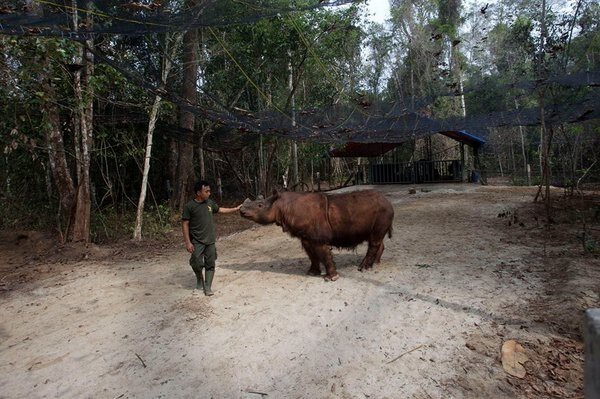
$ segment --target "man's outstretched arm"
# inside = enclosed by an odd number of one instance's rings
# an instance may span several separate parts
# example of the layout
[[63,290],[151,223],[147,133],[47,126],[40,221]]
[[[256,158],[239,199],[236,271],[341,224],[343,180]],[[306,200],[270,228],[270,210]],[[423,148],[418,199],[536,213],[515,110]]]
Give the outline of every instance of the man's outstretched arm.
[[233,213],[239,211],[242,206],[242,204],[241,204],[236,207],[232,208],[219,207],[219,209],[218,213],[228,214],[229,213]]

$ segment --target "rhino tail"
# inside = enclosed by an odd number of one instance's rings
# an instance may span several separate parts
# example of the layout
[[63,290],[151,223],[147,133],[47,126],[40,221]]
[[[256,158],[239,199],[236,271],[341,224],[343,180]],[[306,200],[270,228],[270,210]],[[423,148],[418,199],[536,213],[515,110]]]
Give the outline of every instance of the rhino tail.
[[392,237],[393,228],[391,225],[390,228],[388,230],[387,235],[388,233],[388,238],[391,239]]

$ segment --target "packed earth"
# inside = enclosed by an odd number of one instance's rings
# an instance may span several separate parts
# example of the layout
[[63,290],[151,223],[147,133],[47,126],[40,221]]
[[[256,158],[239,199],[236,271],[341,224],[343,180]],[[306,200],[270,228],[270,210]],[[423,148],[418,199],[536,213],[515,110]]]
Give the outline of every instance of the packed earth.
[[371,188],[382,191],[394,206],[393,238],[386,240],[382,261],[369,271],[356,270],[366,251],[365,243],[353,251],[333,250],[340,278],[336,283],[305,274],[311,265],[299,242],[274,225],[261,227],[236,215],[216,215],[219,232],[217,269],[211,298],[198,293],[178,227],[162,241],[101,246],[59,246],[51,235],[27,231],[0,233],[0,398],[509,398],[583,398],[583,354],[581,327],[584,309],[600,306],[600,261],[597,256],[598,220],[576,217],[597,204],[599,196],[578,194],[566,199],[562,190],[554,189],[553,221],[548,226],[543,204],[532,202],[537,188],[463,184],[413,186],[358,186],[344,190]]

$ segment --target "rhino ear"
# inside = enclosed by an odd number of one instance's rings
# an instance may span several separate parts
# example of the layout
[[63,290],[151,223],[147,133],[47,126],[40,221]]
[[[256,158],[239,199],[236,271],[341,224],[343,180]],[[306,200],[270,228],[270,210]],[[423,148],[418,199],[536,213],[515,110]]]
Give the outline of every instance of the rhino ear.
[[279,197],[279,190],[278,192],[275,188],[272,193],[273,200],[274,199],[280,198]]

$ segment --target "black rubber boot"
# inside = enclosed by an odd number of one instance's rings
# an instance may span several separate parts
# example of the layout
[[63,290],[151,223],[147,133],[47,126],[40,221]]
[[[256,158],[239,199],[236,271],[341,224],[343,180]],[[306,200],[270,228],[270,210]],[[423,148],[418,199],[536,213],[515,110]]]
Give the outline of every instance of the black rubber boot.
[[206,296],[211,296],[215,294],[212,292],[211,287],[215,271],[214,269],[210,270],[205,270],[205,275],[206,277],[204,287],[204,292]]
[[205,288],[204,280],[202,274],[202,272],[195,272],[197,280],[196,289],[199,290],[204,290]]

